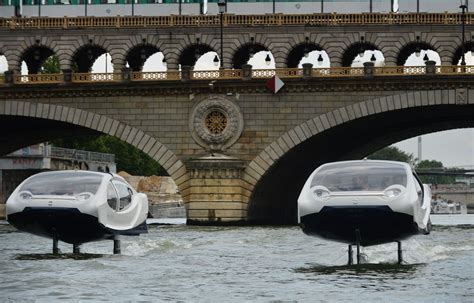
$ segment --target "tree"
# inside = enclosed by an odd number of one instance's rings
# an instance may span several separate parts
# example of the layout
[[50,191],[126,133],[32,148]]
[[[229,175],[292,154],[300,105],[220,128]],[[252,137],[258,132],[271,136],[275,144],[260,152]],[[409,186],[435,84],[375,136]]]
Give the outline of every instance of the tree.
[[420,176],[420,178],[424,183],[437,184],[451,184],[455,183],[455,177],[446,175],[439,175],[446,171],[446,169],[442,162],[434,160],[422,160],[416,165],[415,169]]
[[375,152],[368,156],[367,157],[368,159],[379,160],[385,160],[398,161],[405,162],[411,164],[413,164],[414,160],[413,154],[409,153],[407,153],[394,146],[389,146]]
[[59,59],[56,55],[52,55],[45,60],[40,71],[40,73],[45,74],[56,74],[60,73],[60,70]]
[[443,169],[444,167],[442,162],[434,160],[422,160],[416,165],[416,169]]
[[153,159],[141,151],[131,145],[124,142],[114,137],[105,135],[99,135],[99,136],[76,138],[65,138],[52,141],[53,145],[61,147],[99,152],[115,154],[116,162],[118,171],[125,171],[133,175],[149,176],[152,175],[167,175],[166,171]]

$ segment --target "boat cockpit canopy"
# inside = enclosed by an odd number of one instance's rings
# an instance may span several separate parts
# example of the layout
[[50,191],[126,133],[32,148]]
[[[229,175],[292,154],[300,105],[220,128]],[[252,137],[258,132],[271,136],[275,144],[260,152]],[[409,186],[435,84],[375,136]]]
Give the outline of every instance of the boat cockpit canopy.
[[321,168],[314,176],[311,182],[311,187],[318,186],[325,186],[330,192],[353,191],[384,191],[388,186],[396,185],[407,186],[407,175],[406,168],[402,165],[394,163],[382,162],[362,162],[349,162],[329,164]]
[[29,192],[33,195],[45,195],[68,196],[75,196],[81,193],[89,193],[95,196],[103,179],[103,176],[99,174],[80,171],[82,172],[72,172],[68,173],[64,172],[54,172],[47,174],[41,174],[33,176],[23,184],[19,191],[20,192]]

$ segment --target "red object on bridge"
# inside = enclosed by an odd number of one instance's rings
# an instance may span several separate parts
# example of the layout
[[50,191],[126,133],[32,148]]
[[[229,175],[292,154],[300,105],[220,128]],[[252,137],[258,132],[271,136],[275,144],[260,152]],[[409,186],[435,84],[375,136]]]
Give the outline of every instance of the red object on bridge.
[[284,82],[277,76],[275,75],[266,82],[266,86],[269,90],[275,94],[284,86]]

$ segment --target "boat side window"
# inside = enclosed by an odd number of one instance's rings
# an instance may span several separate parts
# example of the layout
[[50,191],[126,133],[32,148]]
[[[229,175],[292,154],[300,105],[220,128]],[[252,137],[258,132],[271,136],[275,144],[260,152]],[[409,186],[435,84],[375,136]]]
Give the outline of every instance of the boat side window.
[[413,174],[414,178],[415,186],[417,192],[418,198],[421,202],[423,199],[423,185],[421,181],[417,175],[415,174]]
[[119,196],[120,205],[118,210],[123,210],[125,209],[131,204],[133,191],[125,184],[124,183],[115,181],[114,184],[117,189]]
[[112,210],[117,210],[117,203],[118,199],[117,194],[113,185],[109,181],[107,188],[107,202],[110,208],[114,209]]

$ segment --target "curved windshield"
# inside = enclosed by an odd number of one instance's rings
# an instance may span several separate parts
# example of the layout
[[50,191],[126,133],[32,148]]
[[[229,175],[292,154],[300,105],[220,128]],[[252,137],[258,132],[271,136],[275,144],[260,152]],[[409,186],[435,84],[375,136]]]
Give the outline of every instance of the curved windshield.
[[101,175],[85,172],[73,172],[69,173],[60,172],[56,173],[40,174],[34,176],[23,184],[19,191],[28,191],[35,195],[60,195],[75,196],[81,193],[86,193],[84,192],[95,194],[98,190],[102,180],[102,176]]
[[355,162],[353,163],[341,163],[331,164],[324,167],[315,175],[311,182],[311,187],[316,186],[325,186],[330,191],[382,191],[389,186],[397,184],[406,187],[407,183],[407,174],[404,166],[393,163],[369,162]]

